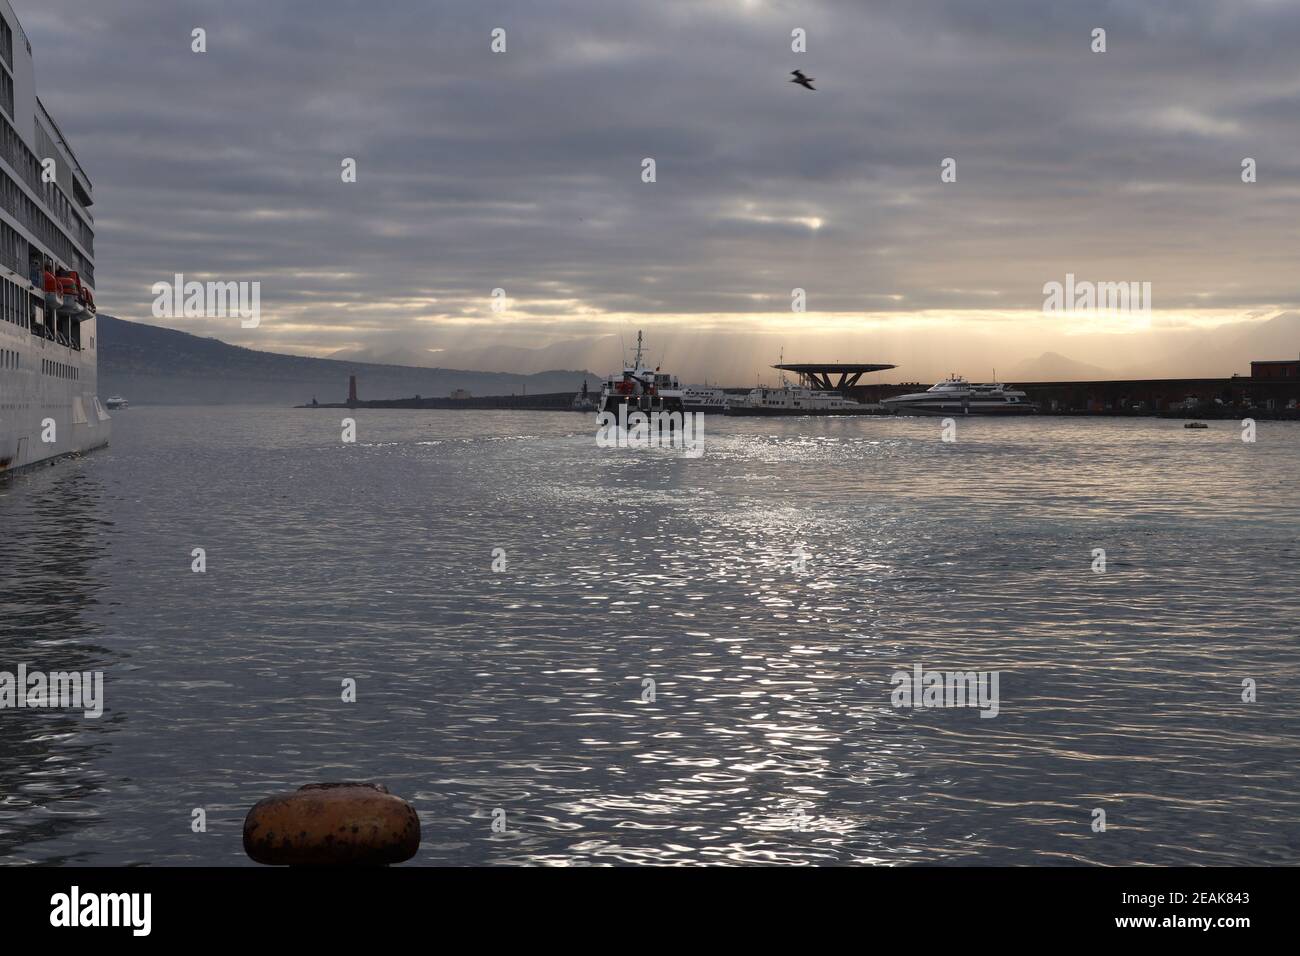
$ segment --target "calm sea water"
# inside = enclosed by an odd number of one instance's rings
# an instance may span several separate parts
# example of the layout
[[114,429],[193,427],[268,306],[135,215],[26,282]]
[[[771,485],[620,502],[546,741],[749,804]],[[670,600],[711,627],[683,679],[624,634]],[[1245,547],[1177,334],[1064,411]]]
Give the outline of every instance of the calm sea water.
[[[1159,420],[963,420],[955,443],[942,443],[937,419],[707,420],[705,455],[595,447],[593,418],[559,413],[357,411],[357,443],[341,443],[338,410],[137,408],[115,413],[112,448],[0,484],[0,669],[103,670],[107,709],[99,721],[66,712],[0,710],[0,862],[251,865],[240,848],[243,815],[259,798],[319,780],[380,780],[417,807],[424,827],[418,864],[948,863],[953,864],[1275,864],[1300,862],[1300,595],[1300,426],[1260,422],[1256,444],[1242,443],[1235,422],[1196,432]],[[914,667],[999,671],[1000,711],[892,708],[890,674]],[[206,549],[206,574],[191,571],[193,548]],[[206,810],[207,833],[192,832],[194,809]],[[1257,681],[1257,701],[1242,702],[1244,678]],[[1106,549],[1105,573],[1092,571],[1094,548]],[[347,678],[357,681],[356,703],[340,699]],[[491,832],[494,810],[505,810],[506,833]]]

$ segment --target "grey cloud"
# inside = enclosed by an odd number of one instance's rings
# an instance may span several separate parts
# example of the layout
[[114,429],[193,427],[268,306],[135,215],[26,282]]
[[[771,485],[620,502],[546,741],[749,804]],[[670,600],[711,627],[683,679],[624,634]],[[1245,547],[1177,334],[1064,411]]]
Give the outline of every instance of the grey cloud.
[[[1300,172],[1295,114],[1300,9],[1288,4],[1202,0],[1117,0],[1089,3],[1038,0],[611,4],[608,0],[478,3],[134,0],[15,0],[36,52],[38,87],[96,184],[99,300],[124,317],[148,318],[150,284],[180,272],[263,280],[267,310],[306,308],[323,331],[275,333],[280,345],[313,350],[362,343],[378,328],[436,343],[428,317],[481,312],[492,287],[531,301],[539,318],[562,317],[570,306],[543,304],[555,295],[594,308],[654,315],[787,309],[790,287],[806,287],[813,310],[1037,308],[1043,283],[1071,271],[1083,277],[1152,280],[1162,307],[1297,306],[1292,259]],[[185,327],[255,346],[264,338],[216,322]],[[417,296],[438,300],[426,313],[384,309],[377,303]],[[819,78],[816,95],[785,82],[794,65]],[[810,53],[789,52],[791,27],[808,28]],[[1260,183],[1239,182],[1241,157],[1259,160]],[[1087,51],[1092,27],[1108,29],[1109,53]],[[488,32],[506,27],[510,52],[491,55]],[[958,184],[940,185],[939,161],[957,158]],[[358,158],[359,183],[339,182],[342,157]],[[208,29],[209,53],[189,52],[192,27]],[[641,157],[657,158],[659,182],[640,183]],[[818,231],[790,221],[820,216]]]

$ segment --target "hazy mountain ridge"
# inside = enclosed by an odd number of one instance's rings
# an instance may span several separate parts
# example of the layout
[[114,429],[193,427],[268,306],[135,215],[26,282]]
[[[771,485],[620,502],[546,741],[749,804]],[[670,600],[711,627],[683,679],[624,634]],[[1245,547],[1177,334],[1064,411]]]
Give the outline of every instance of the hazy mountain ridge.
[[1037,358],[1021,362],[1011,368],[1005,377],[1012,381],[1079,381],[1100,380],[1117,377],[1111,370],[1087,363],[1073,360],[1056,352],[1045,352]]
[[357,375],[360,399],[448,396],[453,389],[466,389],[476,396],[579,391],[585,377],[590,387],[599,388],[600,377],[585,371],[555,370],[525,374],[405,366],[307,357],[253,350],[175,330],[128,321],[101,313],[98,319],[99,395],[121,394],[134,403],[177,404],[302,404],[315,397],[323,403],[346,400],[349,375]]
[[448,367],[464,371],[496,372],[503,368],[514,369],[517,374],[532,374],[570,367],[603,367],[609,364],[609,350],[600,336],[587,340],[569,339],[534,348],[509,345],[500,343],[477,347],[453,345],[446,347],[395,344],[383,342],[367,347],[343,349],[330,354],[328,358],[344,361],[399,365],[423,368]]

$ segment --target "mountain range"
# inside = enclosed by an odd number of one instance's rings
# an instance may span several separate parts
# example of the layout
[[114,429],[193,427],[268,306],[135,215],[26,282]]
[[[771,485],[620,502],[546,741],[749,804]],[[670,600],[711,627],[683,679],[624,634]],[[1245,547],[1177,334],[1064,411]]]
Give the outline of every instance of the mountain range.
[[128,321],[102,313],[98,316],[99,390],[101,397],[119,394],[136,404],[304,404],[314,397],[323,402],[345,401],[350,375],[357,375],[359,398],[447,397],[454,389],[465,389],[475,396],[579,392],[585,378],[589,387],[599,389],[601,378],[587,371],[557,369],[527,374],[419,367],[289,355],[253,350],[175,330]]

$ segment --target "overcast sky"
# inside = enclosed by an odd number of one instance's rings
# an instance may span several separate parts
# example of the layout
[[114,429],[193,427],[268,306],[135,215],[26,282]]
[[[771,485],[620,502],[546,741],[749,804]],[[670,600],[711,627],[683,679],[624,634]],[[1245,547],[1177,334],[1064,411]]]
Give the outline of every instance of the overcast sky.
[[[1088,362],[1110,354],[1113,368],[1155,367],[1208,324],[1256,321],[1298,308],[1300,208],[1300,3],[1265,0],[808,0],[464,0],[13,0],[34,48],[39,93],[68,136],[96,189],[98,299],[107,311],[259,348],[323,355],[350,348],[464,351],[501,342],[535,349],[561,340],[610,346],[598,356],[574,346],[574,364],[617,358],[617,340],[644,326],[685,375],[736,374],[776,358],[897,361],[903,378],[928,376],[936,362],[962,371],[962,346],[976,336],[1008,363],[1051,347]],[[262,281],[263,325],[250,331],[227,319],[152,319],[150,286],[179,272],[188,278]],[[1043,285],[1070,272],[1085,280],[1152,282],[1153,321],[1042,317]],[[787,82],[796,66],[815,78],[815,94]],[[792,288],[807,289],[807,313],[790,312]],[[208,53],[190,52],[193,28],[206,28]],[[358,182],[341,182],[342,158],[357,159]],[[1258,183],[1241,182],[1243,158],[1258,161]],[[510,309],[494,314],[489,294],[504,287]],[[957,182],[939,181],[943,158],[956,159]],[[791,52],[792,29],[807,30],[807,53]],[[656,159],[657,183],[642,183],[642,158]],[[1106,28],[1107,53],[1090,51],[1095,27]],[[506,29],[506,53],[491,52],[491,30]]]

